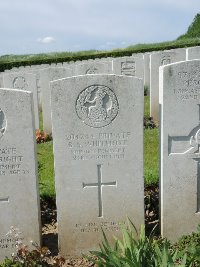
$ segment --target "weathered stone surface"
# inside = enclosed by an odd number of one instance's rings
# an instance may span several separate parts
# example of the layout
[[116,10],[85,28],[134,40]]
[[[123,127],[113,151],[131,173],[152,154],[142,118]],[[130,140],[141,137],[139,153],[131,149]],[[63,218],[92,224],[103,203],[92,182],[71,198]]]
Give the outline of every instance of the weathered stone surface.
[[127,57],[122,57],[114,59],[113,60],[113,72],[114,74],[132,76],[142,78],[144,77],[144,62],[142,54],[141,56],[135,57],[137,56]]
[[169,50],[165,51],[152,53],[150,56],[150,114],[153,118],[155,121],[159,121],[159,67],[164,65],[181,61],[184,61],[186,58],[186,50],[184,49],[172,49],[174,50]]
[[81,64],[75,63],[73,67],[72,66],[73,72],[73,76],[89,74],[107,74],[112,73],[112,63],[111,61],[103,62],[95,61],[91,61],[93,62],[89,62]]
[[39,116],[38,101],[37,84],[36,79],[36,75],[20,71],[20,72],[11,73],[5,74],[3,74],[3,87],[5,88],[9,88],[22,90],[29,91],[33,93],[34,107],[34,112],[35,128],[38,129],[39,129]]
[[200,59],[200,46],[196,46],[198,47],[193,47],[187,48],[187,59],[189,60],[196,59]]
[[3,88],[3,74],[1,72],[0,77],[0,88]]
[[138,229],[144,221],[143,157],[143,81],[133,77],[113,75],[85,75],[51,82],[52,92],[51,96],[55,168],[59,238],[59,243],[62,255],[77,256],[90,250],[97,249],[102,237],[101,226],[109,238],[113,235],[119,236],[120,224],[124,222],[128,215]]
[[17,228],[21,231],[22,243],[28,245],[32,248],[30,241],[34,241],[40,244],[40,226],[38,186],[37,175],[36,147],[35,144],[35,132],[33,120],[33,104],[32,93],[19,90],[0,89],[0,183],[1,181],[0,193],[0,260],[3,260],[6,256],[10,257],[12,253],[16,251],[15,244],[18,238],[13,235],[9,236],[6,236],[12,225],[15,229]]
[[144,56],[144,84],[148,89],[148,95],[150,91],[150,53],[145,53]]
[[195,61],[187,61],[169,65],[160,69],[160,93],[161,115],[161,228],[162,234],[173,241],[184,234],[188,234],[195,230],[200,221],[200,132],[200,60]]
[[60,68],[56,67],[54,68],[48,68],[41,70],[40,71],[40,87],[42,94],[42,100],[43,128],[45,132],[50,133],[52,132],[51,111],[50,104],[50,81],[56,80],[58,79],[67,77],[72,76],[72,70],[68,68]]

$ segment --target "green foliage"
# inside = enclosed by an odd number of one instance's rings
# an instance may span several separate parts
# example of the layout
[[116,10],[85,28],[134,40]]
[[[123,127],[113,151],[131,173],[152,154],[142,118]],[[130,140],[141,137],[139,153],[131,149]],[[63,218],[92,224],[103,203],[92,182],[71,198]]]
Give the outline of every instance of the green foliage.
[[166,240],[157,240],[153,239],[153,235],[150,235],[150,237],[145,236],[144,226],[141,227],[141,230],[139,236],[132,222],[129,219],[127,222],[128,226],[126,228],[123,224],[121,228],[122,239],[120,240],[115,237],[115,241],[113,247],[109,242],[104,232],[103,233],[103,240],[100,246],[100,251],[91,251],[90,254],[92,256],[85,256],[90,260],[100,267],[154,267],[173,267],[177,266],[182,267],[190,267],[195,266],[192,261],[188,260],[186,253],[175,250],[170,250],[170,243]]
[[37,145],[38,155],[38,165],[39,179],[40,191],[40,195],[43,197],[50,197],[55,196],[54,174],[54,166],[53,149],[53,145],[51,140],[50,142],[42,143]]
[[200,13],[198,13],[195,17],[193,21],[189,27],[188,28],[187,32],[183,35],[179,36],[177,40],[183,40],[189,38],[200,38]]
[[158,179],[159,175],[158,170],[158,159],[159,147],[158,145],[159,133],[157,128],[153,129],[145,129],[144,134],[144,171],[145,185],[149,185],[156,184],[158,183]]
[[196,265],[193,266],[200,266],[200,225],[199,225],[196,232],[191,233],[191,235],[185,235],[180,238],[174,245],[173,243],[172,249],[175,250],[182,251],[187,254],[187,256],[190,261],[191,262],[195,262]]
[[42,132],[43,130],[43,122],[42,113],[40,110],[39,115],[39,128]]
[[144,96],[144,117],[148,118],[150,115],[150,100],[149,96]]

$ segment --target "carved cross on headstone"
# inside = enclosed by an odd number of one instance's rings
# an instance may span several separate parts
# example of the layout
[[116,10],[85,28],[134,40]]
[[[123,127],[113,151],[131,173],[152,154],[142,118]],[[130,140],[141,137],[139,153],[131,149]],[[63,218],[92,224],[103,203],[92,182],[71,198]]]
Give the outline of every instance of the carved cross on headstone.
[[182,155],[189,159],[194,159],[197,163],[197,212],[200,212],[200,105],[198,105],[199,109],[199,125],[192,130],[188,136],[169,136],[168,141],[168,147],[169,155]]
[[98,189],[98,201],[99,209],[99,213],[98,217],[102,217],[103,215],[103,208],[102,191],[102,187],[105,186],[115,186],[117,185],[116,181],[112,182],[102,182],[102,176],[101,167],[102,165],[100,164],[98,165],[97,166],[97,173],[98,179],[97,183],[83,183],[83,188],[90,187],[97,187]]

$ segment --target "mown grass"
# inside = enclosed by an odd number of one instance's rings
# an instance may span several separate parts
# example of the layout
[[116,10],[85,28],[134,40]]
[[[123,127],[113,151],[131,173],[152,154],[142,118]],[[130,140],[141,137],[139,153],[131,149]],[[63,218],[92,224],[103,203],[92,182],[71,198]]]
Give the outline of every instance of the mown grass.
[[156,128],[154,129],[146,129],[144,132],[144,173],[145,185],[151,185],[157,183],[158,183],[158,175],[159,177],[158,168],[158,142],[159,136],[158,129]]
[[[39,172],[40,190],[40,196],[55,196],[54,173],[53,145],[52,142],[53,141],[37,145],[38,151]],[[144,169],[145,185],[149,185],[154,184],[158,182],[158,129],[146,129],[144,132]],[[148,118],[149,114],[149,96],[144,96],[145,103],[144,105],[145,109],[144,113]],[[40,125],[42,125],[41,118],[40,116]]]
[[43,125],[42,112],[39,112],[39,127],[42,132],[43,130]]
[[[159,150],[158,146],[159,142],[159,133],[158,128],[153,128],[155,129],[145,129],[144,132],[144,175],[145,185],[151,185],[157,183],[158,183],[158,179],[159,175],[158,170],[158,156]],[[149,96],[145,96],[144,99],[144,117],[148,118],[150,115],[150,100]]]
[[150,115],[150,97],[148,96],[144,96],[144,117],[148,118]]
[[53,149],[53,145],[51,140],[50,142],[48,142],[40,144],[37,145],[38,153],[37,151],[38,157],[38,167],[39,181],[40,191],[40,195],[44,197],[50,197],[55,196],[55,192],[54,175],[54,166]]

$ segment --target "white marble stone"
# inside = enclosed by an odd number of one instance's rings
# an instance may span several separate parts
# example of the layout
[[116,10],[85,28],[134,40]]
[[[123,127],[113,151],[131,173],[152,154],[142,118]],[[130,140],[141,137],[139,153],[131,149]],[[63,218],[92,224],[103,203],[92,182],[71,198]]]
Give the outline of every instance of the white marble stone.
[[37,87],[38,101],[39,110],[42,111],[42,95],[40,81],[40,72],[48,67],[46,65],[46,67],[42,65],[40,65],[44,67],[42,68],[43,67],[38,68],[40,67],[32,67],[28,72],[28,73],[32,73],[32,74],[36,75],[36,83]]
[[0,88],[3,88],[3,73],[0,73]]
[[187,48],[187,59],[189,60],[196,59],[200,59],[200,46],[196,46],[198,47],[193,47]]
[[58,79],[67,77],[72,76],[72,70],[69,68],[60,68],[56,67],[58,68],[48,68],[41,70],[40,71],[40,87],[42,94],[42,106],[43,124],[43,128],[45,132],[50,133],[52,132],[51,111],[50,106],[50,81],[56,80]]
[[97,61],[93,61],[91,62],[80,64],[74,64],[73,69],[73,76],[89,74],[108,74],[112,73],[112,61],[102,62]]
[[200,220],[200,60],[195,61],[189,61],[168,65],[160,69],[160,94],[161,116],[161,173],[161,185],[160,189],[161,193],[161,229],[162,235],[174,241],[184,234],[188,234],[196,230]]
[[175,49],[152,53],[150,56],[150,114],[153,118],[155,121],[159,121],[159,67],[168,64],[186,60],[186,50],[181,48],[182,49]]
[[23,90],[32,92],[33,93],[34,107],[35,129],[39,129],[39,118],[38,99],[37,86],[36,79],[36,75],[24,72],[19,71],[19,72],[10,73],[6,74],[3,74],[3,87],[8,88]]
[[150,92],[150,53],[145,53],[144,56],[144,84],[148,89],[148,95]]
[[114,59],[113,60],[113,72],[114,74],[132,76],[142,78],[144,77],[144,63],[143,56],[139,57],[133,56],[129,57],[122,57]]
[[12,226],[19,229],[23,233],[19,236],[22,238],[22,243],[29,246],[33,249],[30,242],[31,240],[37,242],[40,246],[40,214],[38,188],[36,151],[35,136],[35,130],[33,121],[33,102],[32,93],[19,90],[5,89],[0,88],[0,184],[1,182],[0,191],[0,261],[4,259],[6,255],[10,258],[12,253],[16,251],[15,244],[17,240],[14,235],[6,236]]
[[120,223],[126,222],[126,215],[130,218],[138,230],[144,222],[143,157],[143,81],[134,77],[111,75],[84,75],[56,81],[51,83],[52,91],[51,101],[52,109],[53,139],[55,162],[55,174],[58,220],[59,245],[62,255],[71,256],[77,256],[97,248],[102,238],[101,226],[110,239],[112,235],[119,236]]

